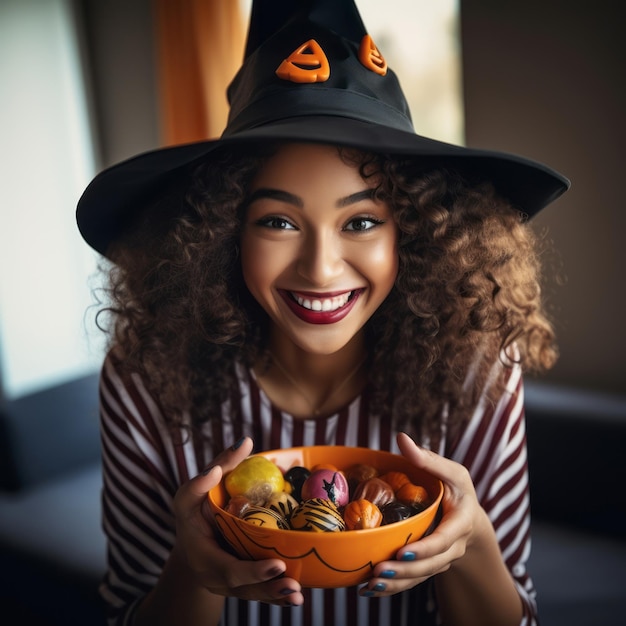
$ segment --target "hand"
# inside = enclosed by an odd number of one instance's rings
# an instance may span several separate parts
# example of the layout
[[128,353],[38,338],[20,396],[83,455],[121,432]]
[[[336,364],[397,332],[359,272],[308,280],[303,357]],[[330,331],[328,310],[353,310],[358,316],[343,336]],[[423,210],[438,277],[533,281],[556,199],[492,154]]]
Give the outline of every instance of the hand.
[[425,581],[435,575],[447,571],[458,560],[465,556],[469,547],[482,530],[486,515],[478,502],[474,487],[469,473],[465,467],[430,451],[417,446],[408,435],[401,433],[397,439],[402,454],[416,466],[422,468],[443,481],[444,485],[444,494],[442,500],[442,518],[436,529],[429,535],[400,549],[396,555],[397,561],[387,561],[377,564],[373,571],[373,576],[365,587],[361,588],[361,595],[372,596],[382,596],[395,594],[409,589]]
[[230,471],[249,455],[252,449],[252,439],[246,438],[216,457],[204,472],[180,487],[175,497],[174,508],[176,519],[176,541],[172,555],[184,564],[198,584],[216,595],[233,596],[248,600],[256,600],[283,606],[298,605],[304,601],[299,583],[293,579],[280,577],[285,571],[285,563],[277,558],[260,561],[243,561],[223,550],[217,542],[212,525],[210,511],[207,500],[207,492],[219,483],[224,473]]

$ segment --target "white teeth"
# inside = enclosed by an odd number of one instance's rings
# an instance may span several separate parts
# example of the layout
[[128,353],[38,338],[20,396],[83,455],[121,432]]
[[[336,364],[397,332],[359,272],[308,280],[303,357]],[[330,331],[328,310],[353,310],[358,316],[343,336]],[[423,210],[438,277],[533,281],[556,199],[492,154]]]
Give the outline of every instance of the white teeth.
[[332,298],[316,299],[306,299],[292,292],[292,295],[299,305],[307,309],[314,311],[319,311],[330,312],[341,308],[346,305],[352,292],[345,293],[341,295]]

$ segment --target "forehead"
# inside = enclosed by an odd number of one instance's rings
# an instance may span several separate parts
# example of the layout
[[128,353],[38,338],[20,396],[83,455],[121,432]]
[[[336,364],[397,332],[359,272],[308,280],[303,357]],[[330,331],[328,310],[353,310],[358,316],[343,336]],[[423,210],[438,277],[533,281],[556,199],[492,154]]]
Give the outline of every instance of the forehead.
[[267,159],[252,181],[251,190],[270,186],[295,192],[299,190],[322,184],[327,190],[338,189],[358,190],[371,185],[365,183],[359,172],[359,159],[357,155],[333,145],[321,144],[291,143],[280,146],[272,157]]

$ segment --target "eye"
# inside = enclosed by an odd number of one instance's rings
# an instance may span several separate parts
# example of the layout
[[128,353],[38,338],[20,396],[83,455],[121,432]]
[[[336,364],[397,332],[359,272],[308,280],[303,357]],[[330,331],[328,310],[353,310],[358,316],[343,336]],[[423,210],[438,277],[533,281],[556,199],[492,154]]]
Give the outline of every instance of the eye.
[[351,219],[344,228],[344,230],[355,232],[361,232],[368,231],[384,223],[384,221],[376,218],[370,217],[364,217],[362,216]]
[[260,226],[272,229],[281,230],[296,230],[296,227],[290,222],[286,219],[278,216],[270,216],[257,220],[256,223]]

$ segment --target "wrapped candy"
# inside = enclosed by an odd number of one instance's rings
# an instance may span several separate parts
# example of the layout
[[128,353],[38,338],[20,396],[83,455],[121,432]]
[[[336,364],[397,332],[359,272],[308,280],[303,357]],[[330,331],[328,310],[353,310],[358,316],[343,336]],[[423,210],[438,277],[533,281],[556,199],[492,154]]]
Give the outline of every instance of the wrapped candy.
[[353,500],[364,499],[371,502],[380,508],[389,502],[394,501],[394,493],[391,487],[384,481],[379,478],[372,478],[359,483],[353,495]]
[[313,532],[340,532],[346,529],[345,523],[336,505],[329,499],[315,498],[303,501],[293,512],[290,519],[290,529]]

